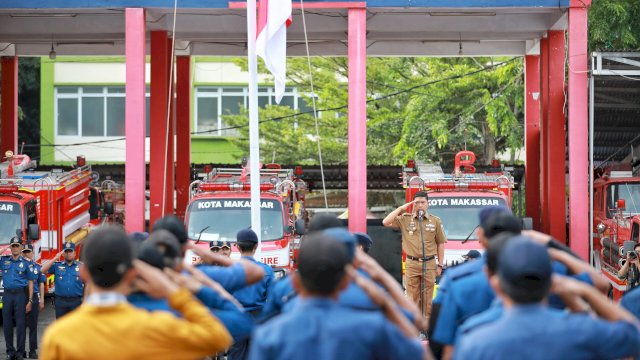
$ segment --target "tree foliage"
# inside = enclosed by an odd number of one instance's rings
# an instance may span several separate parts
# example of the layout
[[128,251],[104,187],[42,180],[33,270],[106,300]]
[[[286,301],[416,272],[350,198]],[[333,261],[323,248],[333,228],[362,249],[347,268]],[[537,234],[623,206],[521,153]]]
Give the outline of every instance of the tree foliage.
[[640,20],[640,0],[593,0],[589,13],[589,47],[591,51],[606,50],[640,50]]
[[[488,163],[499,152],[509,148],[518,149],[522,146],[523,98],[522,71],[523,67],[521,59],[462,58],[457,59],[410,58],[369,58],[367,65],[367,156],[369,164],[399,164],[411,158],[449,162],[457,151],[467,149],[475,151],[481,162]],[[347,159],[347,58],[312,58],[312,69],[317,108],[321,111],[318,119],[323,159],[327,163],[345,163]],[[270,106],[260,110],[261,155],[263,161],[287,163],[318,163],[315,122],[311,113],[293,116],[294,111],[285,107]],[[297,87],[299,92],[311,94],[310,79],[306,58],[289,58],[288,63],[288,83]],[[229,126],[238,126],[239,137],[233,141],[248,152],[248,118],[246,114],[224,117]],[[238,60],[239,64],[246,68],[246,60]],[[311,105],[311,97],[306,95],[307,104]]]

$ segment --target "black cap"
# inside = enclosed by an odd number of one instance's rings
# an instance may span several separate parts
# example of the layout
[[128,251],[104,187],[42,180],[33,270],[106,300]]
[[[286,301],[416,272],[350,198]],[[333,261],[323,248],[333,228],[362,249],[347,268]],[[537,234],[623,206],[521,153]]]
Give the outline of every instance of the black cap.
[[307,233],[311,233],[317,231],[322,231],[331,228],[342,227],[342,228],[346,227],[342,220],[338,219],[335,215],[321,213],[314,215],[310,221],[308,226]]
[[123,278],[127,271],[131,268],[134,255],[132,242],[128,235],[121,228],[113,226],[104,226],[91,232],[84,244],[82,252],[82,257],[93,282],[98,286],[104,288],[111,288],[119,283]]
[[472,259],[480,258],[481,254],[478,250],[470,250],[467,254],[463,255],[463,258]]
[[501,233],[506,232],[511,233],[515,235],[520,234],[522,228],[520,219],[509,213],[503,212],[498,212],[488,217],[481,225],[487,238],[491,238]]
[[22,245],[22,244],[21,240],[17,237],[12,237],[10,240],[10,245],[17,244]]
[[238,232],[236,236],[236,240],[239,242],[245,242],[257,244],[258,242],[258,238],[255,232],[251,229],[243,229]]
[[499,256],[499,263],[498,271],[501,286],[507,295],[515,301],[519,303],[526,302],[540,302],[546,295],[551,285],[552,268],[550,256],[546,247],[531,240],[524,236],[517,236],[507,242]]
[[322,295],[329,295],[336,289],[342,279],[345,275],[345,266],[350,262],[347,253],[346,247],[341,243],[332,237],[319,233],[310,235],[302,244],[299,252],[298,263],[298,270],[302,283],[306,290],[312,293]]
[[29,251],[33,251],[34,249],[33,245],[30,243],[26,243],[28,244],[25,244],[23,249],[22,252]]
[[175,269],[177,264],[179,264],[181,255],[180,247],[179,243],[173,234],[166,230],[155,230],[147,240],[142,243],[138,251],[137,258],[157,268],[162,269],[166,267]]
[[184,223],[177,217],[173,215],[169,215],[161,218],[154,223],[153,227],[153,231],[162,229],[167,230],[173,234],[181,245],[185,245],[188,240],[188,235]]
[[362,246],[365,253],[368,253],[373,244],[373,240],[372,239],[368,234],[361,232],[355,232],[354,235],[356,237],[358,244]]
[[226,247],[230,248],[231,247],[228,241],[214,240],[216,241],[211,241],[210,245],[210,249],[218,247],[218,248],[222,247]]
[[63,251],[75,251],[75,247],[76,247],[75,243],[70,242],[66,242],[63,247]]

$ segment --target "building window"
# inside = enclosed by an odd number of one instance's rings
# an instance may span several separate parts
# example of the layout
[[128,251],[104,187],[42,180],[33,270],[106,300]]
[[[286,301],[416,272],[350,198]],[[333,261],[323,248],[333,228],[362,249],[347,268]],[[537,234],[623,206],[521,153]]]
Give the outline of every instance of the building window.
[[[123,137],[125,133],[125,86],[110,86],[106,87],[94,86],[73,87],[69,86],[60,86],[55,88],[55,120],[57,136],[109,137]],[[150,99],[147,88],[146,101],[146,131],[148,137],[150,124],[149,110]]]
[[[195,133],[198,135],[233,136],[237,135],[236,129],[228,129],[222,118],[225,115],[233,115],[240,114],[243,109],[248,107],[248,88],[244,87],[223,87],[197,86],[195,89]],[[305,111],[309,109],[295,88],[287,87],[283,98],[280,105],[288,106],[295,110]],[[275,96],[273,87],[259,87],[258,92],[258,105],[263,108],[268,105],[276,105]]]

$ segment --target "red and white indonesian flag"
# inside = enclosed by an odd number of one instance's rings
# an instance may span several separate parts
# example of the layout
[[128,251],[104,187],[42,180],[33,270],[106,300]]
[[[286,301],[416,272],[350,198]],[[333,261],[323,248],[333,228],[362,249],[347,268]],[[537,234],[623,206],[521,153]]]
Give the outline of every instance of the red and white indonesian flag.
[[257,27],[256,54],[263,59],[267,68],[274,76],[275,84],[276,103],[280,103],[284,93],[286,80],[286,28],[291,24],[292,4],[291,0],[259,0]]

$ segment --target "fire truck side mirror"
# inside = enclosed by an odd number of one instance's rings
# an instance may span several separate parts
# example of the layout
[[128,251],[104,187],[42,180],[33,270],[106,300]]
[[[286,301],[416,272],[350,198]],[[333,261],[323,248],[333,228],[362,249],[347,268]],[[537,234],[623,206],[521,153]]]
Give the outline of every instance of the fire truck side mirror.
[[112,215],[114,213],[114,209],[113,202],[105,202],[104,205],[104,209],[103,207],[104,214],[108,215]]
[[530,217],[524,217],[526,218],[522,218],[522,222],[521,226],[522,230],[532,230],[533,228],[533,219]]
[[38,240],[39,238],[40,232],[39,225],[37,224],[29,224],[28,229],[28,239],[33,241],[34,240]]
[[617,210],[625,210],[626,208],[626,204],[624,199],[618,199],[617,202]]
[[298,219],[297,221],[296,219],[294,226],[294,230],[296,235],[304,235],[305,233],[305,224],[304,219]]

